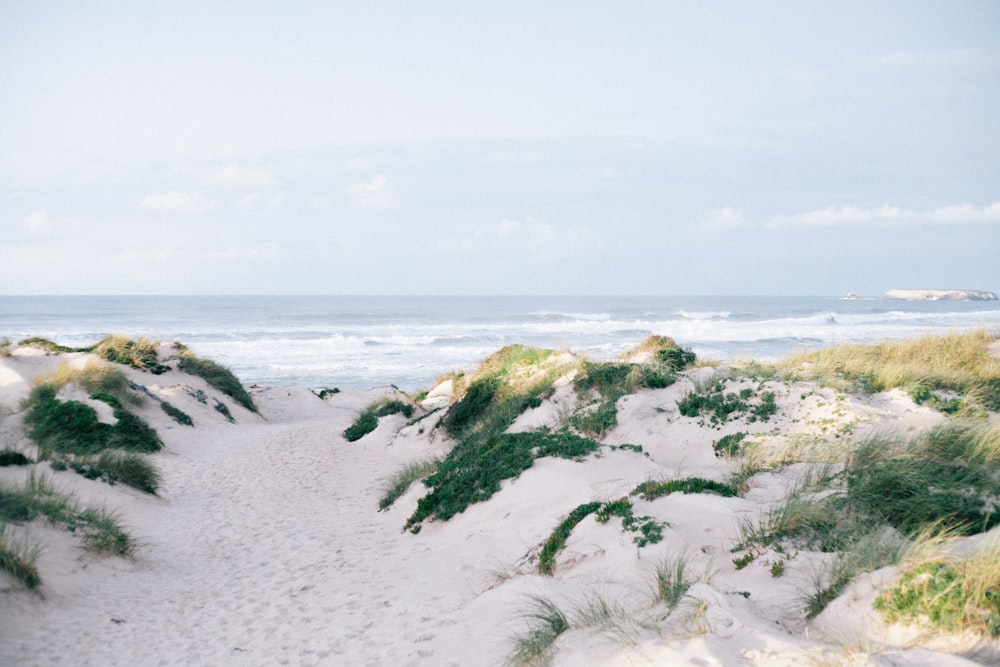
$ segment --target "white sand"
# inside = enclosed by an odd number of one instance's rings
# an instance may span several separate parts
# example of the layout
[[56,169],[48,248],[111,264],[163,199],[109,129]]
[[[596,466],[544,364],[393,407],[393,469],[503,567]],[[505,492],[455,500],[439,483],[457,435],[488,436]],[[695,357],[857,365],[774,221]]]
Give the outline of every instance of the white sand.
[[[37,521],[17,531],[48,544],[38,564],[44,582],[40,594],[20,589],[0,574],[0,665],[500,665],[509,652],[511,637],[525,629],[523,614],[532,595],[544,595],[569,609],[597,596],[626,608],[639,620],[662,614],[651,601],[651,571],[661,559],[684,552],[700,582],[659,633],[637,622],[610,633],[573,628],[558,639],[552,662],[557,665],[972,665],[953,655],[910,646],[916,636],[887,629],[870,609],[874,577],[864,578],[812,623],[803,621],[803,594],[828,555],[803,553],[787,561],[785,576],[772,578],[765,554],[739,572],[731,562],[741,517],[757,518],[804,471],[797,465],[760,477],[745,498],[677,494],[635,505],[635,511],[669,523],[661,543],[638,549],[616,519],[601,525],[589,516],[577,526],[558,558],[555,577],[537,575],[537,550],[554,528],[579,503],[623,497],[644,480],[696,475],[723,480],[733,465],[712,455],[711,441],[736,430],[783,433],[760,438],[777,448],[793,440],[834,443],[869,430],[923,428],[941,418],[897,392],[863,401],[809,385],[776,385],[783,416],[766,424],[729,424],[718,432],[676,412],[676,401],[690,386],[690,380],[621,400],[618,427],[605,438],[606,445],[639,444],[648,455],[608,448],[583,462],[544,458],[494,496],[446,522],[426,522],[418,535],[401,532],[424,487],[416,485],[386,512],[376,511],[383,480],[407,462],[445,454],[449,444],[425,423],[407,426],[401,416],[384,417],[376,431],[351,444],[340,435],[363,407],[392,390],[344,391],[322,400],[306,389],[252,389],[260,416],[225,400],[237,422],[230,425],[208,405],[199,404],[174,382],[219,395],[198,379],[175,372],[157,376],[130,371],[132,377],[195,418],[195,428],[175,424],[152,401],[139,411],[159,432],[167,448],[151,457],[163,474],[159,497],[84,479],[72,472],[49,472],[56,486],[116,510],[142,545],[134,559],[87,557],[74,537]],[[21,446],[19,403],[34,377],[56,366],[58,357],[17,355],[0,361],[0,436]],[[519,430],[555,423],[575,398],[567,388],[517,421]],[[24,468],[0,468],[4,481],[25,477]]]

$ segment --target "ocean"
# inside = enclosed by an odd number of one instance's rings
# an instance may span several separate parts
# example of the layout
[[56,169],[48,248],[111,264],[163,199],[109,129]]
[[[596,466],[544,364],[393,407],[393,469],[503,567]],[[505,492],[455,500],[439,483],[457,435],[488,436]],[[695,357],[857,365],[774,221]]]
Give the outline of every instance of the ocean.
[[747,358],[769,361],[797,352],[844,343],[866,343],[982,328],[1000,330],[1000,302],[943,301],[913,302],[812,296],[297,296],[0,296],[0,337],[15,341],[38,335],[68,346],[87,346],[111,333],[183,342],[197,354],[229,367],[245,383],[269,386],[362,387],[394,385],[407,392],[429,388],[441,373],[473,369],[482,359],[503,346],[514,343],[573,351],[597,359],[613,358],[651,334],[668,335],[700,357],[724,360]]

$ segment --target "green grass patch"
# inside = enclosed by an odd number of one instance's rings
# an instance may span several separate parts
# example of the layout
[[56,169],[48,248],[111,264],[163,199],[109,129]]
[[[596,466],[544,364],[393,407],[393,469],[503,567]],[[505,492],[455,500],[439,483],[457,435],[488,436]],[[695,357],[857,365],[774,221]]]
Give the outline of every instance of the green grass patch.
[[587,516],[597,511],[601,506],[601,502],[591,502],[579,506],[572,511],[565,520],[561,522],[546,541],[540,553],[539,572],[544,575],[552,575],[555,568],[555,559],[557,555],[565,546],[566,541],[575,526]]
[[445,520],[463,511],[471,504],[487,500],[498,491],[503,480],[515,478],[530,467],[537,458],[552,456],[573,459],[581,458],[597,450],[600,446],[596,442],[565,432],[536,431],[523,433],[497,435],[481,443],[477,438],[459,442],[441,463],[436,472],[424,481],[431,491],[419,500],[417,508],[404,527],[412,530],[423,521],[430,518]]
[[668,494],[676,492],[688,494],[709,493],[726,497],[737,496],[737,491],[731,484],[719,482],[698,477],[661,481],[646,481],[639,485],[632,491],[632,495],[636,495],[647,501],[650,501]]
[[656,601],[665,604],[670,611],[674,610],[680,603],[692,584],[691,580],[687,576],[688,559],[684,553],[670,558],[665,558],[658,563],[654,571],[654,589]]
[[258,412],[252,399],[238,379],[230,370],[208,359],[200,359],[185,349],[180,355],[177,364],[177,369],[203,379],[210,385],[230,397],[243,407],[253,412]]
[[98,396],[111,405],[117,421],[114,425],[101,422],[93,407],[78,401],[61,401],[57,399],[55,386],[46,383],[34,387],[26,401],[24,422],[29,436],[43,449],[63,453],[82,455],[96,454],[106,449],[115,448],[130,451],[153,452],[162,448],[162,442],[154,430],[139,417],[124,409],[116,398],[109,395]]
[[632,539],[638,547],[642,547],[660,542],[662,538],[662,530],[666,524],[659,522],[648,516],[635,516],[633,512],[633,505],[626,497],[604,503],[595,511],[595,520],[599,523],[606,523],[613,517],[620,517],[622,521],[622,529],[637,534]]
[[345,430],[343,435],[348,442],[354,442],[371,432],[378,426],[378,418],[393,414],[402,414],[408,418],[412,416],[414,409],[412,404],[398,400],[383,399],[374,403],[362,411],[358,418]]
[[43,350],[48,354],[72,353],[77,352],[90,352],[93,347],[79,348],[72,348],[61,345],[47,339],[35,336],[37,337],[31,337],[21,340],[18,344],[22,346],[27,346],[39,348]]
[[727,380],[718,379],[703,390],[696,390],[689,393],[676,403],[681,415],[694,418],[699,417],[706,418],[714,426],[719,426],[732,419],[744,417],[751,423],[758,421],[767,422],[777,411],[774,392],[764,392],[759,395],[752,388],[745,388],[737,392],[725,392]]
[[194,425],[193,420],[188,414],[164,400],[158,400],[159,404],[162,410],[176,422],[181,425],[192,426]]
[[160,479],[158,470],[142,456],[131,452],[103,451],[97,458],[89,457],[67,461],[65,465],[88,479],[100,480],[112,485],[120,483],[154,495],[158,488]]
[[742,448],[742,442],[748,434],[745,432],[736,432],[722,437],[713,443],[713,448],[717,457],[732,457],[740,455]]

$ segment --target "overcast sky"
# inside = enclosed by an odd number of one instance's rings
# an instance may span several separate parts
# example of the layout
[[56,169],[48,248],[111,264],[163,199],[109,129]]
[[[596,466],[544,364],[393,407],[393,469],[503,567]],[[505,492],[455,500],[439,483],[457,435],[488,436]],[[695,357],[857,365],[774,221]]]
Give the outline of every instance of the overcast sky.
[[459,2],[59,2],[0,0],[0,294],[434,293],[879,294],[893,287],[975,288],[1000,291],[1000,2],[892,2]]

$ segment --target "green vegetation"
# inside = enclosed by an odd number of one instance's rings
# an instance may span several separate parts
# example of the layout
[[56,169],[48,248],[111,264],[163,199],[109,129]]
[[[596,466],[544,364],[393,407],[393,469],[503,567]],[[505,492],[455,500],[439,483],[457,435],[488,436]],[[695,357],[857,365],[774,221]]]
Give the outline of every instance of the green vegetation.
[[717,426],[725,423],[732,418],[738,418],[746,415],[747,422],[768,421],[777,411],[774,392],[764,392],[758,397],[754,389],[744,388],[738,393],[725,391],[727,382],[725,378],[720,378],[701,391],[692,391],[676,403],[681,415],[688,417],[707,417],[712,425]]
[[587,516],[597,511],[601,506],[601,502],[592,502],[578,506],[569,515],[553,532],[544,544],[540,554],[539,573],[545,575],[552,575],[555,568],[555,557],[565,546],[566,541],[576,525]]
[[325,399],[327,396],[331,396],[340,393],[340,389],[335,387],[333,388],[323,388],[316,392],[318,397],[321,399]]
[[10,357],[12,354],[12,342],[8,337],[0,338],[0,357]]
[[383,399],[372,404],[362,412],[352,425],[345,430],[343,435],[348,442],[353,442],[373,431],[377,427],[379,417],[400,413],[408,418],[412,416],[414,408],[413,404],[397,400]]
[[126,336],[109,336],[99,342],[94,346],[86,351],[90,351],[104,359],[111,362],[125,365],[158,375],[171,370],[169,366],[160,363],[158,356],[158,344],[148,339],[133,340]]
[[600,506],[595,513],[595,520],[599,523],[605,523],[615,516],[622,518],[622,529],[638,534],[632,539],[638,547],[643,547],[649,544],[654,544],[662,541],[662,530],[666,524],[659,522],[648,516],[635,516],[632,511],[633,505],[626,497],[617,500],[609,501]]
[[40,516],[45,517],[51,523],[81,536],[86,549],[94,553],[127,556],[131,555],[136,547],[134,540],[126,533],[115,515],[103,508],[89,507],[80,507],[72,496],[57,492],[45,478],[31,474],[21,487],[0,484],[0,521],[22,523],[31,521]]
[[156,468],[140,455],[129,452],[104,451],[97,457],[72,458],[68,460],[58,459],[52,462],[52,469],[63,469],[70,468],[88,479],[100,480],[112,485],[121,483],[147,493],[155,494],[159,485],[159,473]]
[[[952,391],[964,396],[972,402],[992,411],[1000,410],[1000,359],[989,353],[989,346],[997,341],[998,335],[984,331],[958,333],[941,336],[928,336],[912,340],[868,345],[846,345],[794,356],[782,365],[791,376],[803,379],[816,379],[835,384],[855,384],[870,393],[898,387],[929,397],[925,391]],[[945,401],[949,408],[955,405]]]
[[19,451],[8,449],[0,450],[0,467],[27,465],[34,462],[32,460]]
[[662,560],[657,564],[654,575],[655,600],[665,604],[671,612],[677,607],[689,589],[692,583],[686,576],[687,563],[688,559],[685,554]]
[[865,572],[870,572],[898,562],[904,549],[905,541],[896,533],[886,530],[867,530],[860,528],[859,533],[847,548],[838,552],[831,566],[824,572],[818,573],[814,580],[813,592],[806,597],[807,618],[812,618],[822,611],[831,601],[838,597],[856,576]]
[[93,348],[72,348],[60,345],[41,337],[30,337],[20,341],[18,345],[35,347],[43,349],[49,354],[69,353],[78,352],[90,352]]
[[408,490],[412,483],[433,474],[438,468],[440,461],[432,460],[419,461],[408,464],[395,473],[387,482],[383,490],[383,494],[379,501],[379,510],[386,510],[400,497]]
[[6,524],[0,522],[0,570],[8,573],[13,579],[29,589],[35,589],[40,585],[41,581],[36,565],[37,560],[41,553],[41,547],[37,545],[31,545],[25,542],[16,542],[6,534]]
[[192,426],[194,425],[191,417],[186,413],[164,400],[157,400],[162,410],[176,422],[181,425]]
[[33,388],[26,402],[25,424],[28,428],[28,435],[44,450],[82,455],[95,454],[105,449],[116,448],[129,451],[152,452],[162,448],[162,443],[155,431],[140,418],[124,409],[119,402],[109,395],[99,396],[112,406],[117,422],[113,425],[101,422],[94,408],[78,401],[61,401],[56,398],[57,389],[52,384],[44,383]]
[[496,435],[481,445],[476,438],[458,442],[435,472],[424,481],[431,491],[420,499],[416,510],[404,527],[412,530],[428,517],[444,520],[463,511],[471,504],[487,500],[498,491],[503,480],[514,478],[532,466],[535,459],[548,456],[576,459],[590,454],[599,447],[598,443],[566,432],[535,431],[522,433]]
[[512,651],[506,663],[512,666],[539,666],[549,664],[554,643],[559,636],[569,629],[570,625],[566,615],[550,600],[540,597],[533,597],[531,608],[524,614],[528,627],[524,634],[516,636],[513,641]]
[[922,623],[939,630],[954,631],[970,631],[992,638],[1000,637],[1000,540],[994,538],[962,558],[938,554],[909,564],[900,578],[877,598],[874,605],[889,622]]
[[737,491],[730,483],[723,483],[698,477],[661,481],[648,481],[639,485],[632,491],[632,495],[637,495],[645,500],[650,501],[662,496],[677,492],[688,494],[710,493],[726,497],[737,496]]
[[722,437],[713,443],[713,448],[717,457],[730,457],[737,456],[741,453],[742,447],[742,442],[748,434],[745,432],[736,432]]
[[230,370],[210,360],[198,358],[185,348],[180,346],[177,368],[182,371],[199,377],[205,380],[208,384],[232,398],[243,407],[253,412],[258,412],[251,398],[238,379]]

